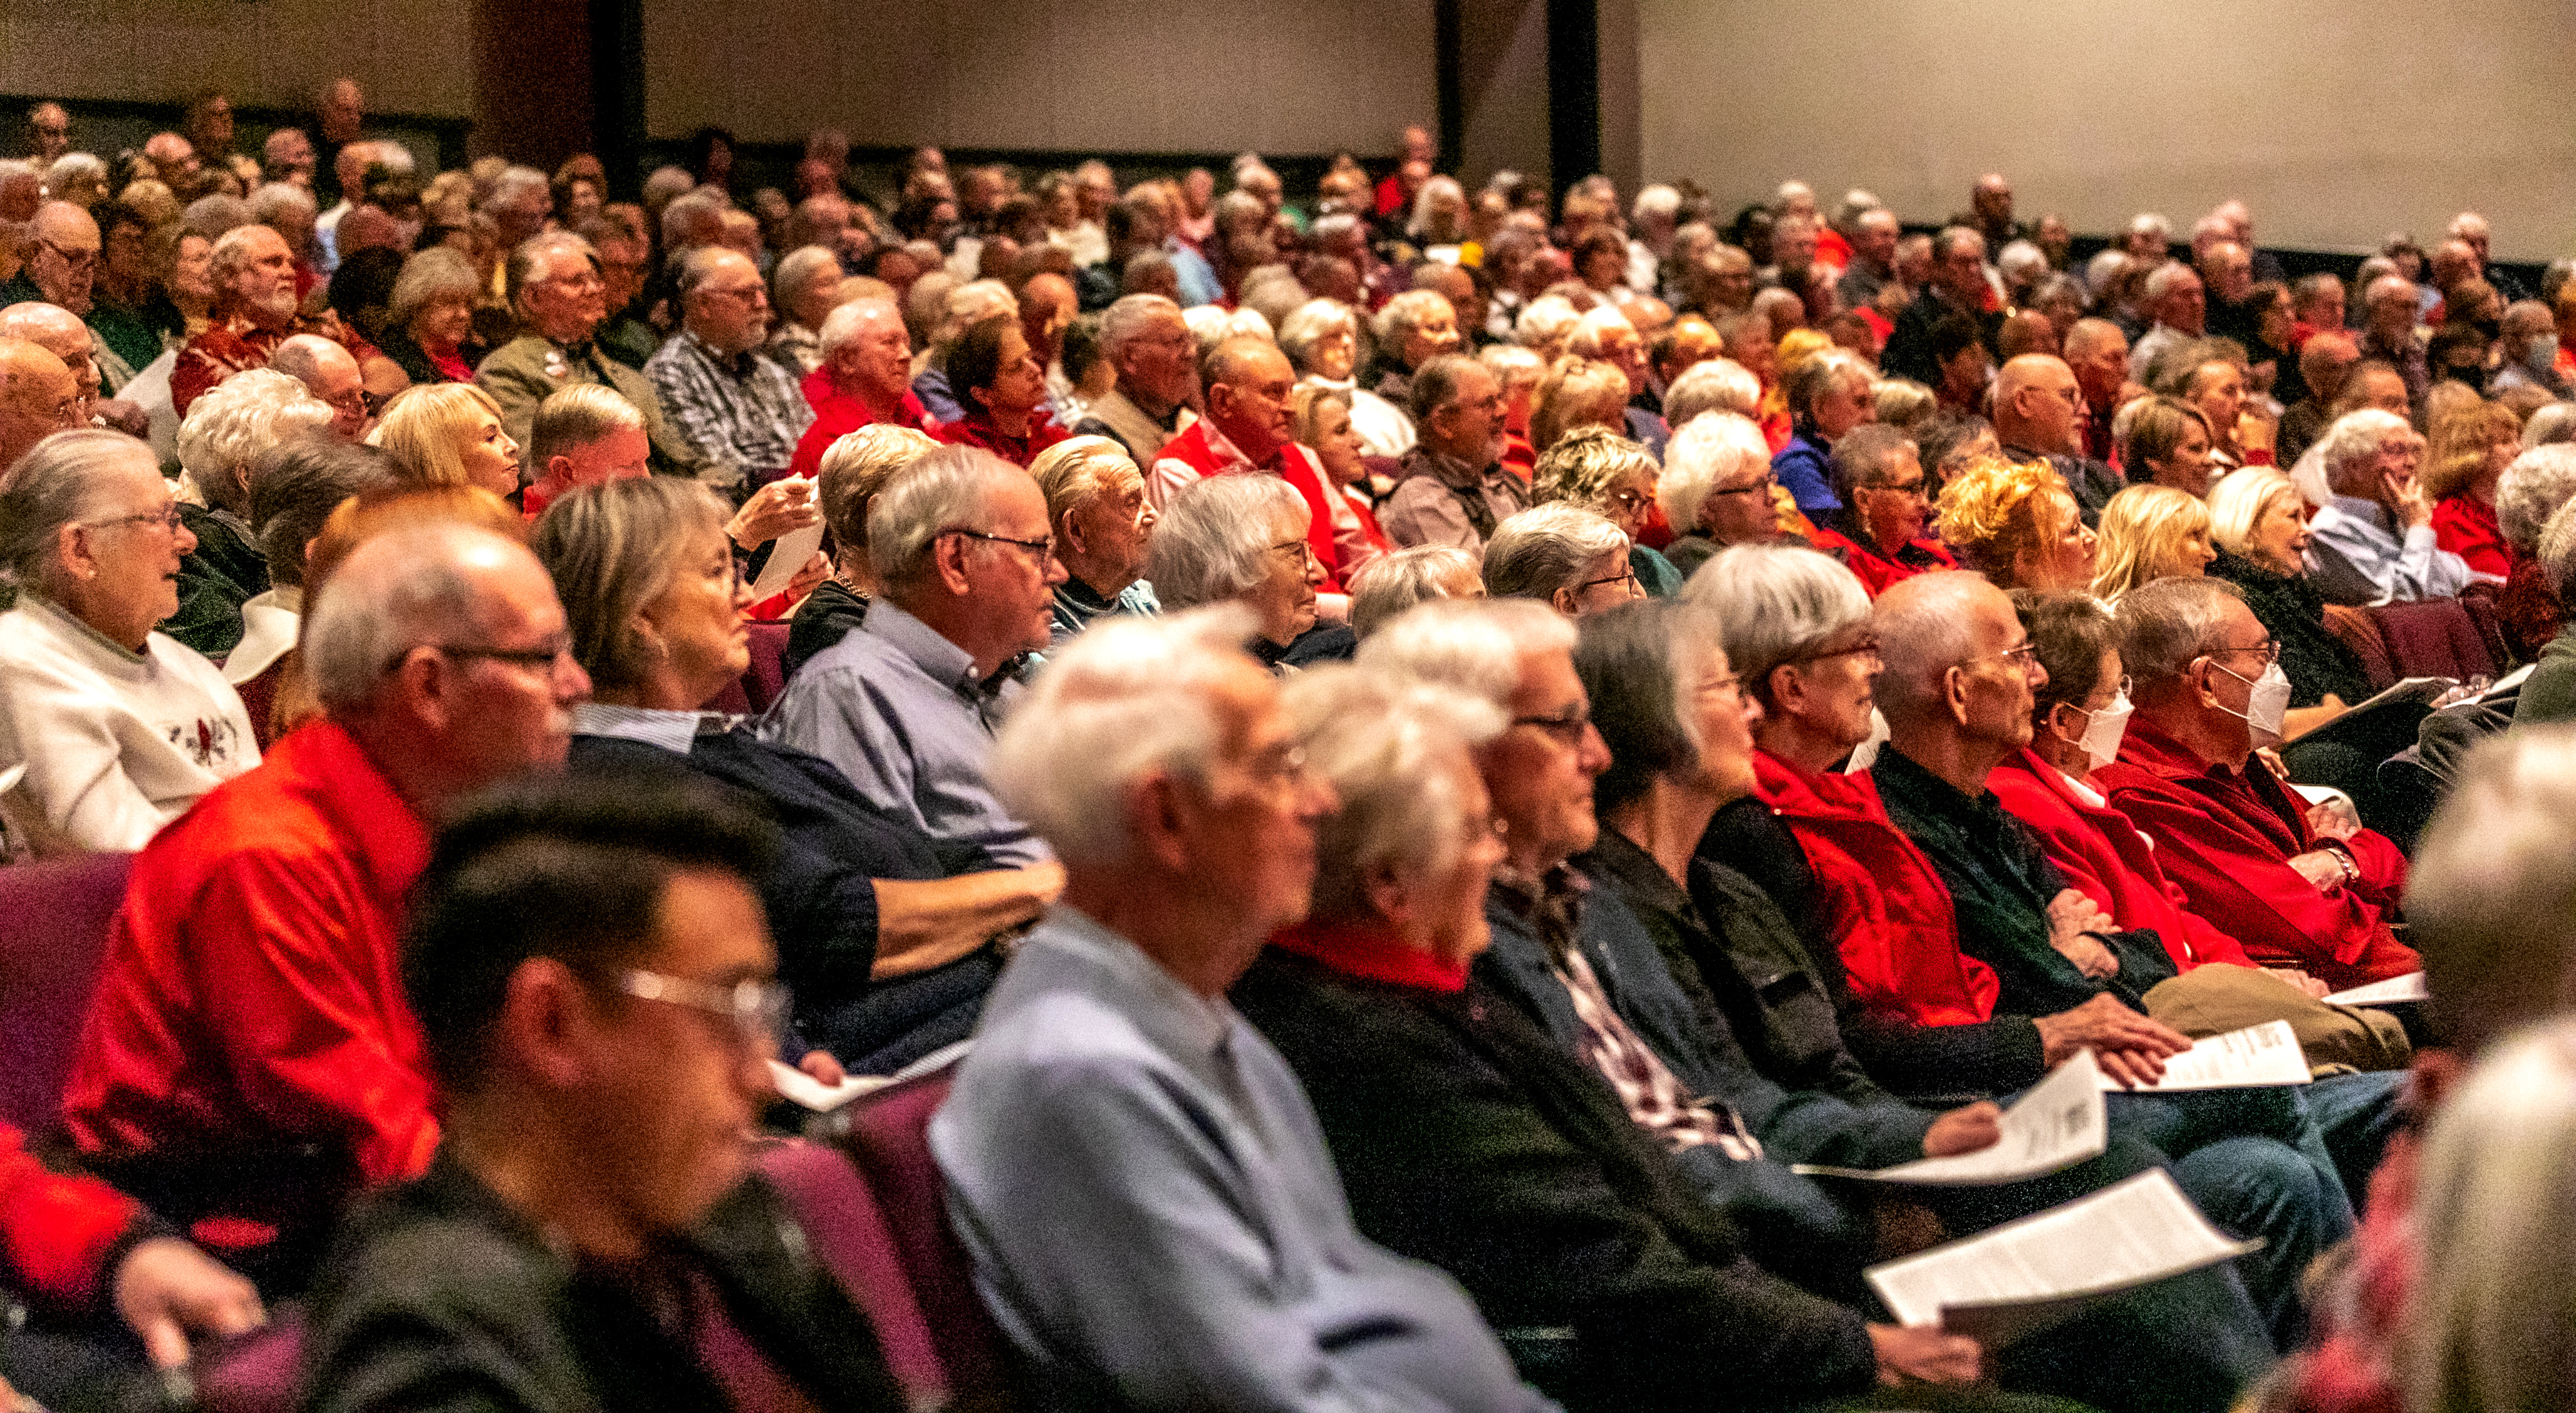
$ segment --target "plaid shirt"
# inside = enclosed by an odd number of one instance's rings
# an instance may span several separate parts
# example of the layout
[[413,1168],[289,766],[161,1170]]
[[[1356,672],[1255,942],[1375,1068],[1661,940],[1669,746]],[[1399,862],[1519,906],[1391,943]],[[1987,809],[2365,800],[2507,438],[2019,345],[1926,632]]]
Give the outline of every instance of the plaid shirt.
[[797,374],[775,358],[756,352],[726,356],[686,329],[656,352],[646,365],[666,417],[683,441],[708,460],[734,467],[755,485],[778,478],[789,466],[800,438],[814,415],[800,391]]

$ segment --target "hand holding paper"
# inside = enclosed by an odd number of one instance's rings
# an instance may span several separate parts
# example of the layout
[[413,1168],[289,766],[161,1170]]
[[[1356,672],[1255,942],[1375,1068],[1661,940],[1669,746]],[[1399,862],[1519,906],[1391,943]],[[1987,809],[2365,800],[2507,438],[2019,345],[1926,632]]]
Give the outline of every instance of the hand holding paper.
[[1873,1171],[1797,1165],[1792,1170],[1804,1174],[1927,1186],[1987,1185],[2021,1180],[2055,1171],[2103,1153],[2107,1140],[2107,1117],[2101,1090],[2108,1086],[2089,1051],[2079,1054],[2032,1088],[2000,1117],[1998,1141],[1975,1151],[1930,1158]]
[[2289,1021],[2281,1020],[2205,1038],[2166,1061],[2161,1079],[2153,1083],[2125,1086],[2106,1076],[2101,1082],[2104,1089],[2133,1088],[2144,1092],[2303,1084],[2311,1082],[2309,1067]]

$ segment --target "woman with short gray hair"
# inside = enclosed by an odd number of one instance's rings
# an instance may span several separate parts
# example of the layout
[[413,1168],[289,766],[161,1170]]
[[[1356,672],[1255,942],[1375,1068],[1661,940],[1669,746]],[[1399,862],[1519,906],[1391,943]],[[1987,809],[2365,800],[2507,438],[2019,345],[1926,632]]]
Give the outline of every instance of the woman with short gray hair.
[[1477,557],[1452,545],[1426,545],[1398,551],[1362,567],[1350,581],[1351,627],[1361,640],[1418,604],[1434,599],[1478,599],[1486,596]]
[[318,434],[330,426],[335,412],[291,376],[265,368],[239,372],[196,398],[180,427],[176,447],[183,473],[205,498],[202,507],[182,501],[181,512],[197,546],[183,563],[179,607],[160,630],[210,658],[231,652],[243,634],[242,605],[270,586],[268,568],[249,521],[251,468],[272,448],[300,436]]
[[1482,573],[1489,596],[1497,598],[1526,598],[1544,602],[1570,619],[1646,596],[1629,559],[1630,539],[1603,516],[1559,501],[1515,514],[1501,522],[1486,547]]
[[207,659],[154,628],[177,609],[180,558],[196,545],[147,445],[118,433],[78,429],[45,437],[0,479],[0,574],[19,590],[16,606],[0,616],[0,772],[23,764],[26,775],[0,798],[12,849],[45,854],[135,850],[205,793],[260,761],[252,725],[236,691]]
[[823,361],[819,332],[831,312],[845,302],[841,297],[844,275],[834,250],[811,244],[794,249],[779,258],[771,276],[771,302],[781,318],[767,345],[774,353],[792,359],[800,376],[812,373]]
[[445,245],[413,253],[402,265],[389,298],[382,351],[405,371],[413,385],[443,382],[470,382],[482,348],[473,338],[473,313],[484,288],[467,256]]
[[1796,664],[1832,639],[1868,625],[1871,614],[1870,598],[1858,577],[1828,555],[1797,545],[1746,545],[1725,550],[1694,575],[1682,598],[1711,612],[1726,656],[1758,702],[1770,704],[1772,674],[1780,667]]
[[1349,657],[1357,639],[1347,626],[1317,622],[1317,591],[1325,576],[1306,540],[1312,513],[1297,490],[1274,476],[1249,474],[1208,477],[1184,487],[1167,502],[1151,539],[1145,576],[1168,611],[1234,601],[1254,610],[1258,627],[1248,649],[1274,670],[1299,668],[1317,661]]
[[1353,428],[1360,434],[1364,455],[1400,458],[1416,444],[1418,434],[1410,415],[1377,393],[1357,386],[1356,374],[1360,353],[1357,317],[1351,307],[1337,300],[1317,298],[1297,306],[1278,327],[1277,342],[1300,375],[1300,386],[1320,387],[1347,396]]

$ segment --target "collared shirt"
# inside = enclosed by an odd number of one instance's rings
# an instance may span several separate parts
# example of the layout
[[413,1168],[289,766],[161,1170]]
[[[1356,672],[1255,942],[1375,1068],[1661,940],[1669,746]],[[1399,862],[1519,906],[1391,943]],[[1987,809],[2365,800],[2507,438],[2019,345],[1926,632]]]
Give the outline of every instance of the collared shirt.
[[810,374],[823,362],[818,332],[792,320],[785,320],[773,333],[766,347],[800,377]]
[[1451,545],[1477,553],[1500,521],[1528,507],[1528,490],[1496,462],[1479,468],[1419,444],[1402,461],[1400,479],[1379,517],[1381,527],[1395,546]]
[[572,708],[572,734],[634,741],[655,746],[678,755],[688,755],[698,735],[727,732],[744,723],[743,717],[715,712],[650,708],[598,702],[582,702]]
[[1105,599],[1081,579],[1070,577],[1055,589],[1052,609],[1051,640],[1060,645],[1089,626],[1094,619],[1112,613],[1152,616],[1159,615],[1160,607],[1149,582],[1140,579],[1121,590],[1114,601]]
[[1175,437],[1186,431],[1197,421],[1197,414],[1185,405],[1175,405],[1165,418],[1155,418],[1128,397],[1123,390],[1114,389],[1090,405],[1084,417],[1074,424],[1075,435],[1109,435],[1125,446],[1139,467],[1150,467],[1157,453]]
[[1131,1407],[1301,1410],[1544,1409],[1547,1401],[1524,1387],[1464,1292],[1441,1271],[1397,1257],[1359,1236],[1311,1105],[1279,1053],[1220,999],[1197,995],[1129,941],[1069,906],[1058,906],[1030,937],[990,996],[975,1045],[928,1134],[985,1300],[1010,1338],[1057,1382],[1113,1388]]
[[645,368],[679,437],[706,459],[732,466],[757,484],[776,479],[787,469],[814,414],[798,387],[798,375],[777,360],[753,351],[729,355],[718,352],[693,331],[685,329],[656,352]]
[[763,736],[829,760],[872,802],[931,837],[979,847],[997,868],[1051,860],[1053,852],[1000,804],[985,778],[995,731],[1020,688],[1005,672],[980,680],[970,654],[888,599],[878,599],[859,627],[806,663],[761,725]]
[[2403,602],[2457,596],[2474,578],[2463,558],[2438,547],[2438,533],[2430,523],[2405,529],[2401,538],[2388,507],[2371,500],[2337,494],[2310,522],[2312,539],[2304,557],[2313,583],[2327,603],[2352,604]]

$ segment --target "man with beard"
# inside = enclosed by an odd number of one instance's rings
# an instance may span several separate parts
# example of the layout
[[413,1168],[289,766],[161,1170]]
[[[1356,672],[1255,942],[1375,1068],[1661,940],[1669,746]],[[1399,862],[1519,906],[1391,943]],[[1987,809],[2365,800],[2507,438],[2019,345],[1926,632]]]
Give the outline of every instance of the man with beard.
[[264,366],[282,343],[299,332],[320,335],[344,346],[363,368],[381,354],[329,310],[308,318],[298,312],[295,257],[285,238],[264,225],[245,225],[228,232],[213,245],[210,274],[217,294],[208,330],[191,339],[180,351],[170,378],[173,410],[182,418],[197,397],[233,373]]

